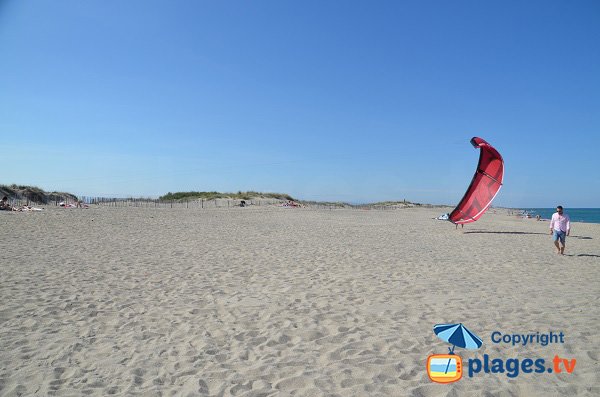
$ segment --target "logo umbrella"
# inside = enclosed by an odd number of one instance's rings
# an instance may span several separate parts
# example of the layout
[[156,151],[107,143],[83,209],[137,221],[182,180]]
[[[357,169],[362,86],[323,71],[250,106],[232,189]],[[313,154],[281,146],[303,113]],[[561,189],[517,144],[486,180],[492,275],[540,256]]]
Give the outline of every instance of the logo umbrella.
[[453,345],[452,349],[450,349],[450,354],[453,354],[455,346],[468,349],[479,349],[482,345],[482,339],[469,330],[461,323],[458,324],[438,324],[433,327],[433,331],[439,338]]
[[[482,340],[476,335],[469,330],[461,323],[457,324],[438,324],[433,327],[434,333],[441,339],[453,345],[449,350],[449,354],[454,354],[454,348],[457,346],[468,349],[479,349],[482,345]],[[451,360],[449,359],[446,373]]]

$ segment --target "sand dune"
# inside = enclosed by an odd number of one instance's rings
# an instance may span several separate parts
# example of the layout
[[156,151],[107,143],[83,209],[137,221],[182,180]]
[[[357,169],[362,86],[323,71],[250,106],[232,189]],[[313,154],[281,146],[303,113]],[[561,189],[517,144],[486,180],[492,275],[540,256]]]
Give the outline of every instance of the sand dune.
[[[440,209],[414,209],[380,211],[263,208],[201,209],[94,208],[87,210],[49,208],[39,213],[0,213],[0,395],[79,396],[84,395],[205,396],[517,396],[600,395],[599,355],[600,341],[600,224],[575,224],[567,245],[567,256],[554,255],[547,223],[513,217],[500,210],[461,230],[446,222],[432,220]],[[446,353],[448,346],[431,332],[434,323],[463,322],[485,341],[477,352],[456,348],[464,361],[487,355],[505,359],[568,357],[578,359],[574,373],[521,374],[513,379],[503,374],[479,373],[447,386],[430,382],[424,364],[431,353]],[[563,331],[565,344],[515,346],[490,342],[490,333],[548,332]]]

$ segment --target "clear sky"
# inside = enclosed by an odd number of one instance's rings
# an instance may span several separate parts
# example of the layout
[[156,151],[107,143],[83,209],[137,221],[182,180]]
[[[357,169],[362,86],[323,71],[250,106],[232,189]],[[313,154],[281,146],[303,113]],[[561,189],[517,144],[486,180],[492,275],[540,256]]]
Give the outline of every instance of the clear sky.
[[505,185],[493,204],[520,207],[600,207],[600,1],[241,1],[151,0],[103,1],[0,0],[0,184],[26,184],[83,195],[124,196],[158,196],[170,191],[207,190],[227,191],[250,190],[285,192],[302,199],[360,202],[405,199],[419,202],[456,204],[472,178],[479,154],[468,142],[472,136],[481,136],[497,148],[506,160]]

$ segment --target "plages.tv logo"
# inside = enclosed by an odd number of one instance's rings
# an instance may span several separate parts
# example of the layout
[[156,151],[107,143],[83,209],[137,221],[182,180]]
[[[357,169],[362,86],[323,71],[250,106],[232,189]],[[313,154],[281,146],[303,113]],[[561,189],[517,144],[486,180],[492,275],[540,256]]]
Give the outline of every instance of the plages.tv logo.
[[458,324],[438,324],[433,327],[433,331],[439,338],[448,343],[452,344],[452,348],[448,347],[448,354],[434,354],[429,356],[427,360],[427,370],[429,378],[434,382],[441,383],[450,383],[455,382],[461,379],[463,374],[463,369],[462,358],[454,352],[456,346],[468,349],[479,349],[483,343],[479,337],[469,330],[461,323]]
[[[427,360],[427,370],[429,378],[434,382],[441,383],[448,383],[455,382],[461,379],[464,372],[470,378],[474,376],[488,374],[503,375],[512,379],[524,374],[540,375],[565,374],[573,374],[577,362],[576,358],[571,357],[567,358],[554,354],[554,358],[535,357],[495,358],[485,354],[480,358],[469,358],[464,366],[461,357],[454,353],[455,347],[476,350],[482,346],[482,340],[461,323],[458,324],[438,324],[433,327],[434,333],[445,342],[452,344],[448,354],[434,354],[429,356]],[[564,333],[551,330],[547,332],[523,333],[505,333],[498,331],[491,332],[491,344],[510,344],[514,346],[538,345],[543,347],[566,343]]]

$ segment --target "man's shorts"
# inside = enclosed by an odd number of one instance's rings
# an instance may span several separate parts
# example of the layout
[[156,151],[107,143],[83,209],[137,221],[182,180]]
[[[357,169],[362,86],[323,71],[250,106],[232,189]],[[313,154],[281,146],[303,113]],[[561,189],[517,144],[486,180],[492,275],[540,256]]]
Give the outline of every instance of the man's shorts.
[[558,230],[553,230],[553,241],[561,240],[560,241],[564,246],[566,237],[566,232]]

